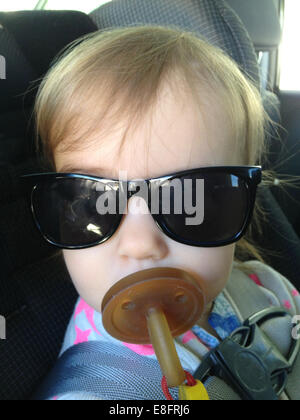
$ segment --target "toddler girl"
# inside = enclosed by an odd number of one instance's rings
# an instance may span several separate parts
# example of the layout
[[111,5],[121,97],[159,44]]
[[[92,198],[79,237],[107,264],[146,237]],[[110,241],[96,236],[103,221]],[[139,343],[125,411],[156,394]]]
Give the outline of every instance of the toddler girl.
[[[231,277],[245,277],[264,292],[269,305],[282,306],[294,314],[300,311],[299,296],[287,279],[257,259],[242,263],[235,258],[237,250],[251,247],[243,237],[252,217],[256,194],[262,175],[260,164],[265,151],[264,132],[266,118],[258,91],[232,60],[219,50],[192,34],[172,27],[140,26],[95,32],[72,43],[55,62],[41,84],[35,107],[38,134],[42,141],[42,150],[54,173],[33,176],[36,187],[32,198],[35,217],[45,239],[59,248],[79,297],[68,327],[60,355],[72,345],[95,340],[124,346],[146,358],[156,358],[152,346],[123,343],[110,336],[103,327],[101,317],[101,303],[106,292],[121,279],[137,271],[157,267],[174,267],[201,276],[207,290],[207,305],[201,318],[191,330],[176,338],[176,346],[183,368],[193,374],[204,354],[233,332],[244,320],[225,287]],[[131,192],[123,210],[104,214],[97,206],[97,201],[105,191],[108,202],[110,197],[117,201],[124,181],[156,179],[151,185],[169,186],[165,178],[179,180],[185,198],[190,193],[199,205],[195,193],[203,192],[204,213],[200,223],[186,223],[187,212],[159,215],[151,210],[150,202]],[[52,397],[63,399],[111,399],[113,395],[91,395],[79,391]],[[203,190],[194,187],[198,180],[203,180]],[[170,194],[166,204],[174,204]]]

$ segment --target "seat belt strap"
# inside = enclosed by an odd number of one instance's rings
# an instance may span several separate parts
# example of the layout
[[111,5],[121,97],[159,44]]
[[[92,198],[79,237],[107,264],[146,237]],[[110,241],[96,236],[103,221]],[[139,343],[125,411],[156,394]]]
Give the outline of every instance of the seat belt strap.
[[[161,388],[161,382],[162,376],[160,367],[157,360],[144,357],[132,351],[124,346],[98,341],[91,341],[78,344],[67,349],[57,361],[53,369],[37,392],[33,397],[33,400],[47,400],[65,393],[73,392],[90,394],[91,396],[106,400],[164,400],[165,397]],[[178,388],[169,388],[173,399],[178,400]]]

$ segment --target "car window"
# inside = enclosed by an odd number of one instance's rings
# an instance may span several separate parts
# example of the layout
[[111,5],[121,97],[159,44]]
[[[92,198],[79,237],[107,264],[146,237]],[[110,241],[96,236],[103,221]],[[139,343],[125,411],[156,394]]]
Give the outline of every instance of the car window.
[[29,10],[34,9],[37,3],[37,0],[12,0],[6,1],[2,0],[0,6],[0,11],[10,11],[25,10]]
[[48,0],[46,5],[45,5],[44,9],[49,10],[60,10],[64,9],[65,10],[69,9],[78,10],[87,13],[89,13],[103,4],[107,3],[111,0],[76,0],[72,1],[68,0]]
[[285,1],[283,36],[280,51],[280,90],[291,90],[300,91],[300,57],[299,50],[300,28],[299,24],[300,8],[300,1],[290,0]]

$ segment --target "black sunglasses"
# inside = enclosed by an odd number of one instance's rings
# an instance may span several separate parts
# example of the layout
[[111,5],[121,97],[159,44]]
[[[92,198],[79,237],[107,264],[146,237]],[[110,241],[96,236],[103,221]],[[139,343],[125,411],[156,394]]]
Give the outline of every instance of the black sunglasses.
[[[31,208],[36,225],[46,241],[57,247],[67,249],[82,249],[98,245],[109,239],[117,230],[127,207],[127,200],[134,195],[139,196],[138,189],[148,192],[148,207],[157,225],[168,237],[182,244],[201,247],[215,247],[224,246],[238,241],[245,233],[251,220],[255,203],[257,187],[262,177],[262,168],[258,166],[219,166],[192,169],[153,179],[128,181],[114,180],[76,173],[38,173],[22,175],[21,179],[30,185],[31,193]],[[198,220],[191,218],[191,210],[199,210]],[[187,204],[186,196],[190,197]],[[107,207],[109,200],[112,205]]]

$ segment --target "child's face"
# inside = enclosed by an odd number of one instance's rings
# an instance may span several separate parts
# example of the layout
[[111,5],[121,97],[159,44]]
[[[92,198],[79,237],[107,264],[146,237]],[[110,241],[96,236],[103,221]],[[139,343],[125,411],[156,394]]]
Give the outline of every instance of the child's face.
[[[216,101],[206,105],[203,116],[188,97],[181,101],[171,96],[169,88],[165,88],[154,111],[151,129],[149,124],[152,119],[147,117],[135,131],[128,134],[120,156],[119,147],[126,125],[117,127],[103,139],[87,150],[55,155],[56,168],[59,173],[68,165],[79,170],[83,173],[96,175],[119,180],[119,171],[126,171],[127,179],[143,179],[156,177],[202,166],[237,165],[241,163],[232,151],[230,131],[226,123],[226,118]],[[109,240],[97,246],[80,250],[64,250],[63,253],[69,273],[80,296],[92,307],[100,311],[102,299],[111,286],[127,275],[143,269],[168,266],[182,269],[199,274],[206,284],[208,293],[207,303],[212,302],[225,286],[231,272],[235,248],[235,243],[224,247],[208,248],[195,247],[178,243],[165,235],[156,224],[144,202],[141,203],[143,210],[140,214],[131,211],[135,196],[128,201],[128,214],[124,214],[119,228]]]

